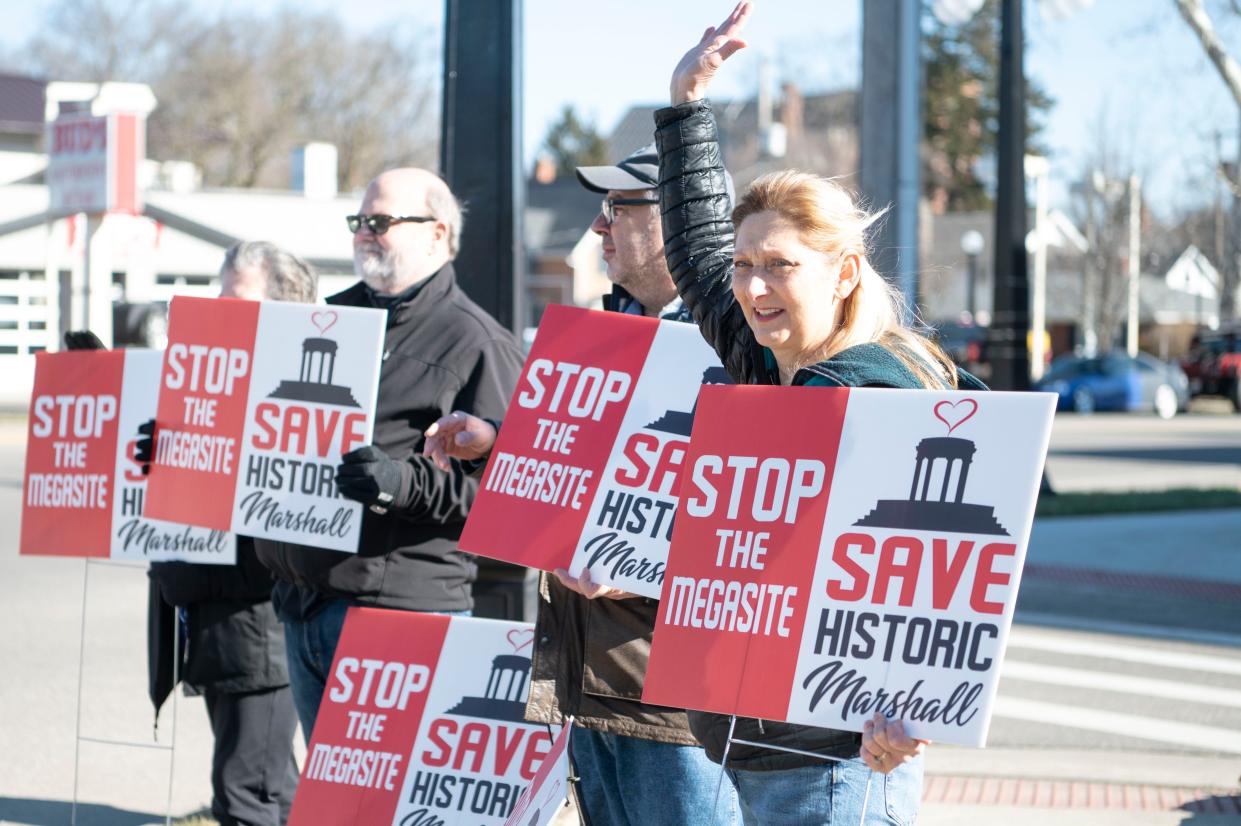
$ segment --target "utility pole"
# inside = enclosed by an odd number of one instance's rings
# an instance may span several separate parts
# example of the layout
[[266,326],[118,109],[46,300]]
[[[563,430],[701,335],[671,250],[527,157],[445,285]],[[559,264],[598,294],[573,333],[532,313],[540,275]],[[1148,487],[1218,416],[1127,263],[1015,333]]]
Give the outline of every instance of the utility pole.
[[1024,390],[1029,388],[1029,354],[1027,344],[1029,313],[1028,258],[1025,244],[1027,223],[1025,194],[1024,155],[1025,132],[1022,6],[1021,0],[1001,0],[998,164],[994,256],[994,306],[988,341],[992,367],[991,384],[995,389]]
[[922,132],[921,107],[921,0],[869,0],[863,3],[863,64],[860,106],[861,136],[861,190],[874,208],[892,206],[888,217],[877,229],[871,259],[876,269],[899,288],[910,311],[916,309],[918,296],[917,275],[919,264],[918,237],[918,207],[920,192],[919,148]]
[[1129,180],[1129,228],[1128,251],[1128,314],[1126,345],[1127,352],[1130,357],[1135,357],[1138,351],[1139,329],[1140,232],[1141,214],[1141,178],[1133,173]]
[[1079,343],[1084,355],[1091,356],[1096,355],[1097,347],[1096,316],[1095,309],[1099,278],[1097,270],[1097,253],[1099,238],[1095,208],[1095,198],[1097,190],[1094,184],[1094,172],[1084,185],[1083,193],[1086,203],[1086,213],[1085,234],[1087,245],[1083,270],[1083,285],[1082,312],[1080,324],[1081,339]]
[[1039,156],[1025,156],[1025,172],[1035,180],[1035,227],[1032,235],[1035,241],[1031,312],[1032,335],[1030,345],[1030,378],[1036,380],[1042,377],[1046,353],[1045,348],[1045,323],[1047,256],[1047,178],[1049,171],[1049,163],[1046,158]]

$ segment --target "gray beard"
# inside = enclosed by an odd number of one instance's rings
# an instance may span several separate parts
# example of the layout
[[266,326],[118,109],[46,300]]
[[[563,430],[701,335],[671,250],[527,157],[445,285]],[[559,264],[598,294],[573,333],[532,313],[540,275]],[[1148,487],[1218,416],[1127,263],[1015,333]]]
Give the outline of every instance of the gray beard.
[[401,278],[403,267],[398,253],[393,250],[384,250],[377,247],[354,249],[354,257],[355,273],[372,289],[380,293],[396,292],[403,279]]

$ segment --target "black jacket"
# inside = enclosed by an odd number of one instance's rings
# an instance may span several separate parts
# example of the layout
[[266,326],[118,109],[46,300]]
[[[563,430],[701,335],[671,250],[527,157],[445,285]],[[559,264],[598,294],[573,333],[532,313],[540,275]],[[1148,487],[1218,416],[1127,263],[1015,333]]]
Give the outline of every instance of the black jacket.
[[[281,580],[298,588],[277,585],[275,600],[282,617],[303,618],[312,614],[327,600],[343,598],[378,607],[426,611],[452,611],[472,609],[470,586],[478,570],[470,558],[455,547],[479,484],[458,468],[446,473],[422,456],[423,431],[439,417],[459,408],[483,417],[501,418],[515,385],[524,358],[514,336],[465,295],[456,282],[452,264],[448,264],[389,308],[379,386],[373,443],[394,459],[406,462],[417,494],[407,509],[379,514],[364,509],[357,555],[262,539],[256,542],[260,560]],[[385,306],[385,301],[361,283],[327,299],[329,304],[366,307]]]
[[[687,309],[736,383],[775,384],[779,380],[772,357],[756,341],[731,291],[734,235],[715,123],[709,103],[705,99],[659,110],[656,114],[656,140],[660,157],[660,191],[663,233],[668,265]],[[923,388],[915,374],[886,347],[872,343],[852,347],[827,360],[799,370],[793,378],[793,385]],[[855,732],[738,718],[733,738],[767,743],[835,757],[856,757],[862,737]],[[729,767],[747,770],[779,770],[822,764],[821,760],[790,753],[734,744],[729,751]],[[690,711],[689,725],[713,761],[720,762],[728,736],[729,716]],[[978,380],[961,371],[961,387],[986,389]]]
[[[570,715],[583,728],[677,745],[696,745],[684,710],[642,703],[641,699],[659,601],[644,597],[616,600],[586,598],[562,586],[554,577],[544,574],[541,578],[529,697],[526,712],[526,720],[561,725]],[[606,311],[626,313],[636,300],[625,290],[615,284],[611,294],[603,298]],[[679,306],[663,316],[665,320],[690,321]]]
[[229,566],[168,562],[151,563],[150,573],[152,584],[149,648],[152,699],[157,710],[173,687],[172,672],[173,657],[172,608],[184,608],[185,630],[180,649],[180,678],[194,692],[212,690],[227,693],[241,693],[285,686],[289,683],[283,630],[271,604],[272,574],[257,560],[251,539],[238,536],[237,564]]

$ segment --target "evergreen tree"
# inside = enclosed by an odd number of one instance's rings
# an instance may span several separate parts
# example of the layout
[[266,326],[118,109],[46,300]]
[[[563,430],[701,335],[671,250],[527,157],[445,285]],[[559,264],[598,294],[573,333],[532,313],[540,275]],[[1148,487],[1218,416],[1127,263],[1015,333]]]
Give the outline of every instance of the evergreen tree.
[[572,105],[565,105],[560,116],[548,129],[543,145],[555,163],[558,176],[573,176],[576,166],[605,165],[609,162],[606,141],[592,123],[581,118]]
[[[925,18],[923,43],[926,80],[924,107],[925,142],[923,191],[936,211],[968,211],[989,209],[992,199],[976,167],[980,160],[994,157],[997,146],[999,106],[999,0],[988,0],[966,23],[946,25],[929,13]],[[1038,154],[1037,138],[1043,126],[1039,117],[1051,108],[1054,102],[1041,87],[1027,77],[1025,90],[1027,153]]]

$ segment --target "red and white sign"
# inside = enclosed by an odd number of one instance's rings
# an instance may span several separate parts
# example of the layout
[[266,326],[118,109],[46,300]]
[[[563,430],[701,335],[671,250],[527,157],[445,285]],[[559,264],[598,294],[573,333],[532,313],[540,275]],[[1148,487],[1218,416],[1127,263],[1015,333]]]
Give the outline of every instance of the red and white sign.
[[381,310],[177,296],[171,303],[169,337],[161,376],[155,454],[150,476],[147,511],[150,516],[249,535],[356,553],[363,506],[340,496],[333,477],[343,454],[371,441],[386,316]]
[[677,501],[678,476],[685,456],[698,390],[702,383],[729,382],[717,358],[694,325],[554,305],[546,310],[459,543],[462,550],[545,570],[564,568],[575,574],[589,568],[595,581],[654,598],[660,591]]
[[902,720],[916,737],[969,745],[984,745],[1033,515],[1056,400],[1052,394],[746,386],[702,389],[643,696],[649,703],[856,731],[877,711]]
[[367,608],[349,609],[318,715],[289,822],[293,826],[339,823],[500,826],[538,774],[553,745],[546,726],[524,722],[534,630],[529,624]]
[[154,417],[162,355],[154,350],[125,350],[68,352],[37,355],[35,382],[30,411],[21,542],[21,554],[86,556],[138,561],[184,561],[208,564],[235,563],[236,538],[224,532],[144,518],[146,479],[134,457],[138,425]]
[[142,204],[137,175],[138,167],[145,156],[145,118],[140,114],[124,113],[96,116],[84,113],[65,113],[47,126],[48,163],[46,178],[50,195],[49,212],[61,214],[81,212],[94,213],[118,211],[136,214],[141,212]]
[[570,774],[570,764],[568,746],[572,728],[572,717],[558,734],[533,783],[524,792],[503,826],[546,826],[550,824],[566,801]]

